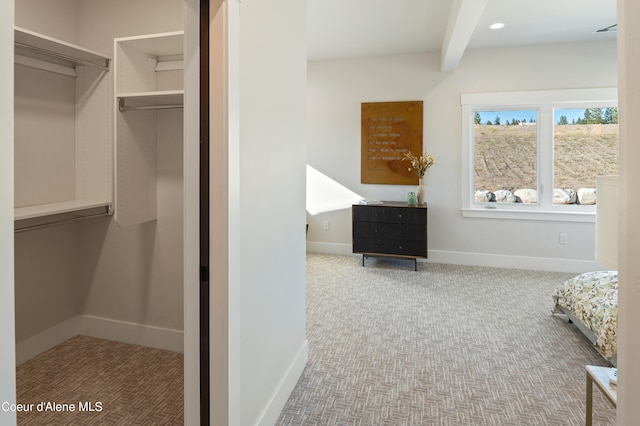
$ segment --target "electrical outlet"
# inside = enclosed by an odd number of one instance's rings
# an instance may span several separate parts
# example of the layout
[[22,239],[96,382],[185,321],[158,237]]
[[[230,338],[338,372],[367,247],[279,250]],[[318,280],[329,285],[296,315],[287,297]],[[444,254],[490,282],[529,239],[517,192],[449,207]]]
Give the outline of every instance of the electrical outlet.
[[323,221],[323,228],[325,231],[329,231],[330,227],[330,222],[328,221]]
[[559,236],[559,244],[565,245],[568,244],[568,235],[565,233],[560,233]]

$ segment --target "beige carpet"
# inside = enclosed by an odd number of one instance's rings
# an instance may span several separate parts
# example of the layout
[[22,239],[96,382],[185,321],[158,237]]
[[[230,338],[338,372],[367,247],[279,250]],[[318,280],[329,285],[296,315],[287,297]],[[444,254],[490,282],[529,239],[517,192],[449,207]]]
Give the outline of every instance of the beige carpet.
[[[551,314],[553,289],[573,274],[420,263],[418,272],[413,272],[413,262],[387,259],[369,259],[362,268],[359,257],[307,254],[307,331],[310,352],[308,364],[278,421],[278,425],[552,425],[585,425],[585,364],[608,365],[573,326]],[[594,425],[615,425],[615,411],[598,390],[594,388]]]
[[[585,421],[585,364],[607,365],[576,329],[551,314],[551,291],[571,274],[420,263],[418,272],[413,272],[413,262],[370,258],[363,269],[359,257],[309,254],[307,265],[307,331],[310,347],[310,360],[277,425],[583,425]],[[75,404],[76,412],[39,412],[18,414],[19,425],[183,425],[183,361],[182,354],[79,336],[17,367],[18,402],[37,404],[41,402]],[[615,425],[615,411],[598,390],[594,388],[594,425]],[[79,403],[90,403],[101,403],[101,412],[78,412]]]
[[22,404],[33,404],[33,412],[18,413],[18,425],[183,425],[183,356],[179,353],[83,336],[77,336],[22,364],[17,369],[17,401]]

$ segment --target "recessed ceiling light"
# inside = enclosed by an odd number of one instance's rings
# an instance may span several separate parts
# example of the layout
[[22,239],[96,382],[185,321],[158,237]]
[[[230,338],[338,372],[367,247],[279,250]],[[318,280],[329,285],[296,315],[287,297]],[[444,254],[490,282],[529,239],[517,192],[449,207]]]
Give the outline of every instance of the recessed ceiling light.
[[503,28],[506,25],[502,23],[497,22],[499,23],[495,23],[491,25],[490,24],[490,28],[494,30]]

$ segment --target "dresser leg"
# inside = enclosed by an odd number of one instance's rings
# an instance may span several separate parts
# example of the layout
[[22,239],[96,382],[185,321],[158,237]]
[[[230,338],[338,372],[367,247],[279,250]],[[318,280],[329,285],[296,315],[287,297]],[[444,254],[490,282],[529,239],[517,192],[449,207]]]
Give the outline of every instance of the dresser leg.
[[365,261],[365,257],[363,253],[362,258],[362,265],[364,268],[365,264],[364,266]]
[[414,258],[414,271],[417,271],[417,258]]

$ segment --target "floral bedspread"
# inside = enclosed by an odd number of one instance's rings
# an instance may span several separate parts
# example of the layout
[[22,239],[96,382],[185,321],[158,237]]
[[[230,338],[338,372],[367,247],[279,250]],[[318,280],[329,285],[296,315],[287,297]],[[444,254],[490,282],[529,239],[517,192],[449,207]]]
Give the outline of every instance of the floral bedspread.
[[568,280],[554,292],[553,297],[556,304],[568,308],[578,320],[595,333],[597,339],[595,343],[596,348],[606,359],[611,360],[617,353],[617,341],[616,337],[618,302],[618,271],[596,271],[582,274]]

